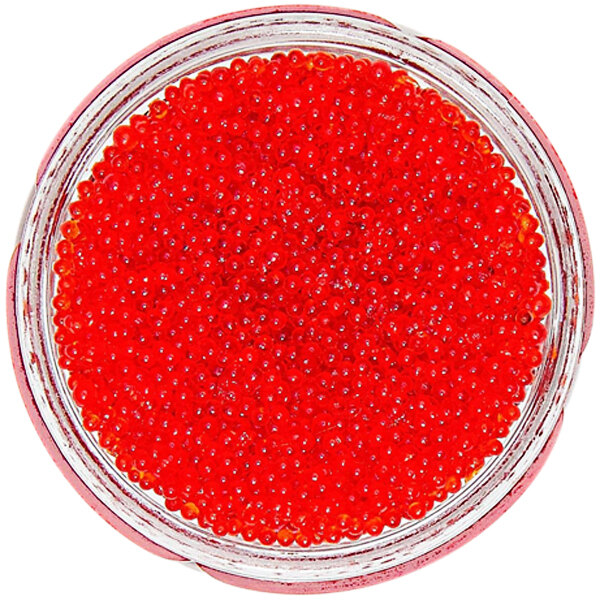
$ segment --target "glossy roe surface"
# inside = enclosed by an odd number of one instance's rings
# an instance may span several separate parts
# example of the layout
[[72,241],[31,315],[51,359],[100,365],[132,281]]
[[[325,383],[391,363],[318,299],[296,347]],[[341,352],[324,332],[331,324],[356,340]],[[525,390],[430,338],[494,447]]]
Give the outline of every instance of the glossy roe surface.
[[84,424],[132,481],[163,496],[167,507],[219,535],[239,535],[259,543],[306,546],[372,534],[424,515],[482,468],[485,458],[499,453],[542,356],[543,320],[551,308],[538,224],[509,167],[477,125],[433,90],[420,87],[403,71],[362,59],[294,51],[207,70],[166,89],[162,98],[118,128],[88,180],[80,182],[56,251],[55,340]]

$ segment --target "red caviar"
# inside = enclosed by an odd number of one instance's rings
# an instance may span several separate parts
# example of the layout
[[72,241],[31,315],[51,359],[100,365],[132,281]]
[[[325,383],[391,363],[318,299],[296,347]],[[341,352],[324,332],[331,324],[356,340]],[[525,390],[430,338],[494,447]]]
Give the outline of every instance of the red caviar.
[[419,519],[481,469],[487,457],[499,453],[542,356],[544,318],[551,308],[539,225],[524,194],[514,183],[515,173],[476,124],[434,90],[421,87],[405,72],[380,61],[295,51],[266,58],[239,59],[168,87],[162,98],[118,128],[70,207],[71,220],[63,224],[54,269],[59,278],[53,301],[60,366],[69,372],[68,382],[84,423],[132,481],[163,496],[167,508],[219,535],[236,535],[265,544],[306,546],[379,533],[408,519]]

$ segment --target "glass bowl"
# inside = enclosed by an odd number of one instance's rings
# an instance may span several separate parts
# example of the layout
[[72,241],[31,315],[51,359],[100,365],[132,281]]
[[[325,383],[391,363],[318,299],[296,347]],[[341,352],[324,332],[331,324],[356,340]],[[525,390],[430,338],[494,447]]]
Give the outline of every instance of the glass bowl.
[[[92,507],[131,540],[164,557],[194,563],[220,579],[255,589],[298,592],[330,591],[373,583],[411,571],[463,544],[497,518],[520,495],[542,465],[556,437],[578,362],[588,337],[592,321],[593,289],[589,244],[576,197],[565,170],[543,132],[513,96],[487,72],[454,48],[368,14],[331,8],[288,6],[241,12],[202,22],[166,37],[132,58],[108,77],[83,102],[60,131],[39,168],[36,184],[25,210],[9,275],[9,328],[14,366],[26,406],[42,440],[67,478]],[[57,360],[51,302],[56,279],[51,267],[56,258],[55,249],[77,182],[84,178],[116,126],[146,107],[166,86],[202,69],[226,63],[234,58],[294,49],[377,58],[408,71],[419,83],[436,89],[479,123],[517,173],[518,183],[531,201],[542,228],[553,307],[545,322],[549,332],[543,351],[543,358],[501,454],[489,460],[475,478],[421,519],[406,522],[377,536],[306,548],[266,546],[232,537],[219,537],[165,509],[159,498],[132,484],[84,428]]]

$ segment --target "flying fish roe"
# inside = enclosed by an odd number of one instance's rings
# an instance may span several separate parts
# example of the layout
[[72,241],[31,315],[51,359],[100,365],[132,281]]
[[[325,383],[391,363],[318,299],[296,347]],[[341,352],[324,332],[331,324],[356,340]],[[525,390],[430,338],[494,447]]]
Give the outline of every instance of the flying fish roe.
[[80,182],[56,250],[55,342],[83,423],[131,481],[162,496],[168,509],[220,536],[238,536],[261,544],[304,547],[379,534],[410,519],[419,519],[474,477],[489,456],[499,454],[542,357],[545,317],[551,309],[539,223],[508,165],[480,126],[435,90],[421,87],[404,71],[367,59],[297,51],[242,60],[185,78],[116,130],[88,179]]

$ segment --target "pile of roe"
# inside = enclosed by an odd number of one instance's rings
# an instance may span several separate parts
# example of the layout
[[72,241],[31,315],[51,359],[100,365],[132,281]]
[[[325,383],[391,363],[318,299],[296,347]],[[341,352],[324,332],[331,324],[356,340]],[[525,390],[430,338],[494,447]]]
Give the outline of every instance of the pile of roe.
[[167,507],[219,535],[235,535],[264,544],[307,546],[378,534],[409,519],[418,519],[466,483],[502,445],[542,357],[544,318],[551,308],[538,223],[524,194],[513,182],[515,173],[476,124],[435,90],[421,87],[404,71],[364,59],[296,51],[241,60],[185,78],[116,130],[88,179],[80,182],[56,249],[55,340],[75,403],[80,407],[83,423],[132,481],[163,496]]

